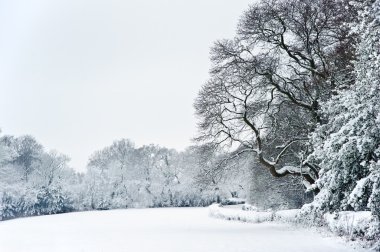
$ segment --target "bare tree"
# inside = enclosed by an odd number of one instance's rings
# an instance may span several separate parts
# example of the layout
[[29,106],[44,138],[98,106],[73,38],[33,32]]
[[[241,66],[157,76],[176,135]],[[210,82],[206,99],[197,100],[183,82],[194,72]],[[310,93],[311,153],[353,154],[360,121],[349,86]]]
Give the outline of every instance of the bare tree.
[[[319,114],[319,103],[332,95],[336,88],[352,83],[351,64],[353,57],[353,39],[346,24],[352,19],[351,9],[346,8],[346,1],[321,0],[293,0],[289,1],[265,0],[252,6],[244,14],[238,26],[238,34],[234,39],[217,41],[211,51],[212,68],[210,72],[211,78],[202,88],[195,102],[196,112],[200,119],[199,125],[200,133],[197,141],[214,144],[215,148],[232,151],[227,160],[248,152],[256,155],[259,161],[274,177],[282,177],[290,174],[303,176],[308,187],[318,178],[318,167],[302,160],[308,150],[308,136],[317,124],[323,121]],[[337,71],[344,66],[347,71]]]

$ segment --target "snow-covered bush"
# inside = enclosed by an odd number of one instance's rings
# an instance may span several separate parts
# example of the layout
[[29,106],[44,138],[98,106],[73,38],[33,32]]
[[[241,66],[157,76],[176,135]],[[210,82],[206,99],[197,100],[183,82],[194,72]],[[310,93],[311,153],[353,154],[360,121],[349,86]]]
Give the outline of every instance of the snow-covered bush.
[[4,220],[18,217],[31,216],[39,214],[35,207],[38,201],[37,198],[37,191],[33,188],[29,188],[25,187],[21,184],[14,184],[16,185],[4,187],[0,200],[0,219]]
[[209,208],[209,215],[212,217],[229,220],[233,220],[245,222],[256,223],[271,221],[274,219],[274,213],[270,211],[268,212],[246,211],[244,211],[240,209],[233,208],[223,207],[219,204],[212,204]]
[[0,220],[4,220],[13,218],[18,217],[18,216],[20,212],[20,202],[15,199],[10,193],[6,192],[4,193],[3,193],[1,197],[0,212]]
[[[324,214],[323,218],[330,230],[341,235],[345,235],[351,238],[358,236],[365,236],[370,233],[371,224],[374,218],[370,211],[360,211],[356,212],[352,211],[342,211],[344,212],[328,213]],[[369,236],[367,238],[371,239],[374,237]]]
[[44,215],[62,213],[70,212],[74,210],[73,201],[68,194],[59,187],[43,187],[38,189],[36,197],[37,201],[33,207],[37,215]]
[[2,194],[0,200],[0,219],[4,220],[19,217],[54,214],[61,213],[70,212],[74,210],[73,202],[71,198],[62,188],[54,187],[49,188],[47,187],[36,188],[30,187],[24,187],[17,185],[18,186],[9,187]]
[[299,217],[300,209],[292,209],[276,211],[271,210],[265,211],[258,211],[256,207],[250,206],[249,207],[250,210],[247,210],[247,206],[243,206],[241,209],[233,207],[233,208],[227,206],[223,207],[223,205],[217,204],[212,204],[209,208],[209,215],[212,217],[224,219],[229,220],[233,220],[245,222],[256,223],[266,222],[270,221],[274,221],[290,223],[297,223],[300,221]]

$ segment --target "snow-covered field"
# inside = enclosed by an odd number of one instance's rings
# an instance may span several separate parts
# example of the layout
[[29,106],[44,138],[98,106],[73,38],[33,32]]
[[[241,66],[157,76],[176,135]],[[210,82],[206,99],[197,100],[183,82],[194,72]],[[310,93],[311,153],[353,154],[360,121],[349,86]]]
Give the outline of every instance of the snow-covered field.
[[257,224],[228,221],[209,217],[209,210],[205,208],[164,208],[160,209],[137,209],[85,212],[26,218],[0,222],[0,252],[46,251],[50,252],[59,251],[82,252],[86,251],[99,252],[127,251],[150,252],[183,252],[187,251],[224,252],[234,251],[239,252],[281,252],[290,251],[294,252],[323,251],[333,252],[366,251],[351,248],[340,239],[329,237],[324,237],[314,232],[295,228],[285,224],[271,223],[263,223]]

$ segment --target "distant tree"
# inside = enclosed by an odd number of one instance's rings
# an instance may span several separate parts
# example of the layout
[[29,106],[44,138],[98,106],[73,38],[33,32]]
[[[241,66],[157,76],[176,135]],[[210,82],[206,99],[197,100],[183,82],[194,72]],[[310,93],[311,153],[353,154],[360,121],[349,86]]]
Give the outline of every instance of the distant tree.
[[[82,202],[84,209],[102,209],[102,210],[111,208],[111,199],[113,188],[110,182],[107,171],[101,171],[95,167],[89,166],[83,180],[83,189],[82,189],[84,193]],[[126,205],[123,206],[126,207]]]
[[25,182],[28,182],[29,175],[33,172],[34,166],[35,163],[40,161],[43,150],[42,145],[37,142],[34,137],[28,135],[15,138],[10,138],[9,142],[10,148],[14,151],[14,155],[11,161],[14,164],[18,165],[21,169],[23,174],[23,178]]
[[139,164],[138,169],[140,173],[144,190],[151,196],[152,204],[155,205],[171,205],[173,198],[173,192],[176,186],[181,183],[180,173],[181,175],[181,169],[178,165],[178,153],[174,150],[154,145],[148,145],[137,149]]
[[[112,207],[112,203],[115,208],[127,207],[133,196],[136,192],[132,187],[136,187],[135,156],[135,147],[133,143],[126,139],[115,141],[112,145],[94,153],[89,160],[88,168],[91,179],[86,181],[90,182],[91,188],[94,188],[96,195],[99,199],[94,198],[92,202],[97,201],[100,208],[105,208]],[[101,192],[98,187],[103,187],[103,191]]]
[[[9,149],[8,138],[7,136],[4,136],[0,138],[0,166],[1,166],[9,162],[12,158],[12,152],[10,148]],[[1,134],[1,129],[0,132]]]
[[35,166],[33,174],[36,180],[35,182],[42,186],[48,187],[58,180],[66,179],[64,175],[65,170],[69,170],[68,163],[69,159],[66,155],[60,154],[55,151],[51,151],[48,153],[43,153],[40,157],[40,162]]
[[197,157],[192,151],[188,150],[180,153],[174,150],[154,145],[145,145],[137,148],[128,140],[123,139],[114,142],[112,145],[94,153],[91,157],[88,166],[88,171],[85,175],[84,180],[84,185],[87,197],[85,200],[87,206],[93,209],[125,208],[126,207],[153,207],[176,206],[204,206],[212,203],[214,199],[212,194],[208,188],[203,187],[196,183],[196,179],[199,169]]

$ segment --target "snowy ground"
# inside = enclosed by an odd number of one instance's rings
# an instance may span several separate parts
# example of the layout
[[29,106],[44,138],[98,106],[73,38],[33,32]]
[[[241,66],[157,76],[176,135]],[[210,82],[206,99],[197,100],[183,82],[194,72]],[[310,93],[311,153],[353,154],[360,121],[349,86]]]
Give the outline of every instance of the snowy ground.
[[364,250],[355,250],[336,238],[324,237],[313,232],[293,228],[284,224],[269,223],[253,224],[221,220],[208,217],[208,208],[164,208],[160,209],[134,209],[75,213],[58,215],[26,218],[0,222],[0,252],[66,251],[77,252],[87,251],[96,252],[100,251],[109,252],[113,251],[144,252],[184,252],[188,251],[227,252],[233,251],[240,252],[276,252],[283,252],[290,251],[294,252],[323,251],[333,252],[366,251]]

